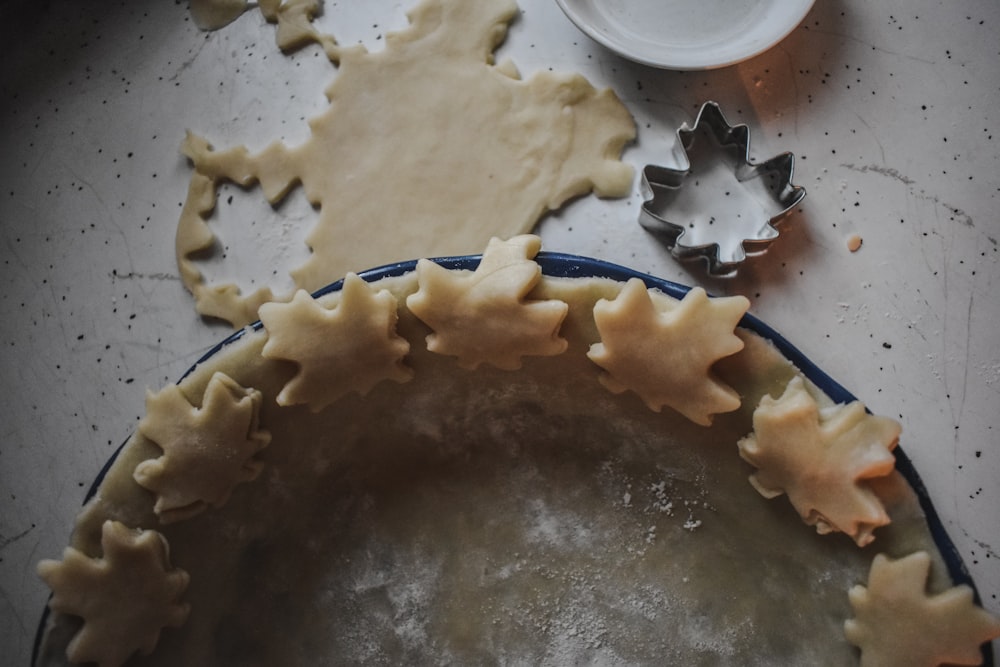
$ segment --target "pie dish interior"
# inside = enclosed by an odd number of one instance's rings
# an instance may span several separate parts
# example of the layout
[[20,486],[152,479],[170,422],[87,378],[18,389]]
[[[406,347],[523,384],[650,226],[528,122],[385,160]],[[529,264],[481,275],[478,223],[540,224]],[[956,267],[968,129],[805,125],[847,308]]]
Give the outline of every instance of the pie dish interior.
[[[569,341],[565,354],[527,358],[516,372],[483,365],[470,371],[421,344],[430,330],[404,306],[418,287],[413,261],[361,274],[396,296],[400,304],[398,330],[410,343],[411,381],[378,383],[366,396],[350,393],[320,411],[263,400],[260,418],[272,440],[257,456],[265,465],[258,479],[236,486],[226,504],[164,526],[153,511],[154,497],[132,479],[137,464],[160,455],[156,445],[137,436],[107,465],[77,523],[72,544],[83,552],[100,553],[101,525],[108,519],[159,530],[169,540],[171,561],[191,574],[185,598],[193,610],[182,629],[165,628],[154,653],[130,660],[129,665],[312,664],[334,656],[347,663],[688,664],[857,664],[857,649],[844,640],[843,622],[853,615],[846,591],[864,581],[875,552],[897,558],[921,549],[933,555],[931,591],[969,581],[910,464],[897,448],[897,472],[877,483],[893,523],[879,530],[874,544],[861,549],[843,535],[818,535],[784,501],[763,499],[746,480],[752,469],[736,455],[736,442],[751,430],[753,409],[765,393],[776,395],[799,370],[833,404],[854,399],[763,323],[748,315],[740,322],[744,351],[717,364],[717,372],[742,396],[742,408],[716,417],[708,429],[668,409],[654,413],[634,393],[613,394],[595,380],[597,370],[585,353],[598,336],[590,313],[598,299],[613,299],[630,277],[679,299],[687,289],[607,263],[544,252],[536,258],[545,274],[531,298],[564,300],[571,305],[561,333]],[[259,323],[241,331],[210,352],[178,384],[193,398],[221,371],[273,398],[295,373],[294,365],[261,356],[267,334]],[[66,664],[65,645],[80,623],[56,613],[39,644],[36,665]],[[479,257],[437,260],[450,270],[474,269]],[[316,294],[318,300],[336,298],[339,282]]]

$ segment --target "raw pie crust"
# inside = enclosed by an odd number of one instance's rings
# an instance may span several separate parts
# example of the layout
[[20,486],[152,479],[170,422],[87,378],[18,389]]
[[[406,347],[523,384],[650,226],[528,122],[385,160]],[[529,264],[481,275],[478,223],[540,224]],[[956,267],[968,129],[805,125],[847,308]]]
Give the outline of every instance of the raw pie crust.
[[523,79],[511,60],[494,64],[493,54],[519,9],[513,0],[423,0],[408,12],[409,27],[386,35],[384,49],[371,53],[362,46],[339,47],[331,37],[317,34],[307,18],[318,9],[316,0],[259,3],[267,18],[278,22],[278,41],[283,48],[293,48],[302,41],[319,41],[339,69],[326,94],[331,106],[310,121],[310,139],[295,147],[276,141],[254,154],[244,146],[215,150],[206,139],[190,132],[181,149],[195,168],[176,233],[176,253],[182,282],[195,298],[198,312],[240,326],[255,320],[260,304],[278,299],[267,286],[243,295],[235,284],[208,283],[198,262],[218,244],[209,222],[216,203],[218,185],[228,181],[246,187],[257,186],[273,206],[298,186],[319,215],[306,240],[312,255],[291,273],[297,287],[311,292],[348,273],[413,257],[461,254],[481,247],[493,236],[509,237],[532,229],[542,215],[574,197],[591,193],[612,198],[626,196],[633,186],[633,169],[619,159],[623,148],[637,132],[630,113],[610,89],[598,90],[581,75],[543,71]]
[[[478,271],[449,271],[425,261],[412,273],[371,284],[349,275],[343,289],[314,301],[306,295],[261,309],[264,325],[223,348],[176,385],[149,395],[149,412],[80,516],[64,561],[44,561],[39,570],[55,590],[53,616],[39,664],[65,664],[66,645],[83,624],[71,609],[75,582],[56,581],[70,561],[106,565],[108,534],[119,534],[124,548],[144,539],[174,590],[179,576],[191,581],[142,638],[131,638],[135,665],[512,664],[855,665],[860,655],[843,632],[854,602],[869,609],[848,624],[853,642],[893,646],[873,616],[866,583],[873,556],[914,569],[920,594],[955,593],[911,489],[893,470],[857,478],[856,486],[878,499],[892,523],[878,526],[873,543],[863,549],[843,534],[822,535],[803,524],[791,502],[765,500],[757,490],[779,478],[740,459],[767,441],[748,442],[756,406],[780,404],[786,391],[804,392],[825,415],[841,412],[763,338],[734,326],[747,305],[740,297],[703,303],[697,290],[680,302],[631,282],[543,277],[534,261],[537,237],[491,242]],[[638,307],[651,326],[716,349],[719,362],[696,360],[688,382],[722,401],[688,419],[649,388],[670,378],[632,378],[603,317],[633,300],[626,317],[638,327]],[[232,457],[215,456],[216,486],[187,486],[183,496],[148,480],[151,471],[184,467],[185,452],[212,444],[163,431],[175,415],[190,424],[211,423],[218,414],[232,427],[215,439]],[[950,616],[980,622],[965,643],[974,651],[998,624],[970,602]],[[143,592],[128,588],[101,603],[116,609],[141,609]],[[864,537],[821,506],[819,528]],[[90,658],[117,665],[121,654],[94,640]],[[895,433],[878,427],[886,452],[895,444]],[[645,342],[652,351],[672,344],[668,336]],[[671,373],[689,373],[682,360]],[[338,389],[325,392],[323,376]]]

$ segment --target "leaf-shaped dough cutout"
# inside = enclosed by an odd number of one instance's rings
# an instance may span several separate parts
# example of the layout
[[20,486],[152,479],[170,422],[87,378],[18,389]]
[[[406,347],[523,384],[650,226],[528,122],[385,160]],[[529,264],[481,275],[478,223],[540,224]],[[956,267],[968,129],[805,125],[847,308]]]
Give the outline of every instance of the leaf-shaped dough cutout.
[[410,343],[396,334],[397,300],[388,290],[375,290],[356,274],[348,274],[341,289],[339,304],[332,309],[326,308],[300,289],[290,303],[271,303],[260,306],[259,315],[269,336],[261,354],[268,358],[288,360],[298,364],[299,370],[276,397],[279,405],[307,404],[312,411],[318,411],[353,390],[363,395],[385,378],[404,383],[412,377],[412,371],[403,365],[403,358],[409,353]]
[[1000,636],[1000,620],[975,604],[973,590],[968,586],[960,585],[936,594],[927,594],[926,586],[931,564],[930,556],[925,552],[917,552],[897,560],[891,560],[882,554],[875,556],[871,567],[867,586],[858,585],[851,589],[849,596],[856,617],[845,622],[845,633],[849,642],[861,648],[861,667],[935,667],[939,665],[980,665],[982,661],[981,644]]
[[742,296],[710,298],[702,288],[694,288],[680,301],[654,290],[648,290],[640,279],[630,279],[614,301],[602,300],[594,306],[594,316],[602,341],[591,346],[588,357],[607,372],[599,379],[612,392],[634,391],[655,412],[668,405],[699,425],[710,426],[714,414],[732,411],[739,407],[741,401],[735,390],[716,378],[711,369],[715,362],[743,349],[743,341],[735,335],[734,329],[749,307],[749,301]]
[[892,419],[868,414],[860,401],[821,410],[800,376],[791,379],[780,399],[764,396],[753,415],[754,432],[738,442],[741,457],[758,469],[749,480],[763,496],[770,498],[785,493],[804,520],[822,533],[844,531],[861,546],[872,542],[874,528],[890,523],[890,519],[880,500],[865,480],[889,475],[894,470],[895,460],[892,452],[898,441],[901,426]]
[[118,522],[106,521],[102,527],[102,558],[91,558],[72,547],[65,549],[62,561],[42,560],[37,571],[53,592],[49,605],[54,612],[83,618],[83,624],[67,646],[67,657],[74,663],[96,663],[101,667],[118,667],[137,651],[147,656],[154,650],[163,627],[181,627],[189,615],[189,605],[177,601],[189,584],[189,574],[170,565],[167,540],[157,531],[133,530]]
[[196,515],[210,506],[217,507],[224,505],[236,484],[255,479],[264,465],[253,456],[270,443],[270,433],[257,427],[262,396],[257,390],[244,388],[224,373],[216,372],[206,387],[201,408],[192,405],[177,385],[171,385],[155,394],[148,392],[146,402],[147,414],[139,423],[139,432],[163,450],[161,457],[142,462],[136,468],[133,476],[137,482],[157,495],[155,510],[162,522],[168,523]]
[[427,338],[427,348],[433,352],[457,357],[460,366],[473,370],[483,362],[506,370],[521,368],[523,355],[552,356],[564,352],[568,342],[559,336],[559,330],[568,310],[568,304],[557,300],[529,300],[525,298],[541,278],[541,269],[533,259],[541,246],[538,236],[523,235],[504,241],[494,238],[490,242],[477,269],[473,273],[447,270],[428,260],[420,260],[417,265],[419,290],[407,298],[407,307],[434,331]]

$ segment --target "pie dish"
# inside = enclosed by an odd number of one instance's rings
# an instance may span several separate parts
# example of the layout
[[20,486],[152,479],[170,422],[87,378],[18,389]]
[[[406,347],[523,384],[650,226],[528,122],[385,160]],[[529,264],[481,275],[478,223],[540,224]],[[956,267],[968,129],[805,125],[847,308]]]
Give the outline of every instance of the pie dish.
[[[34,663],[65,665],[67,646],[75,661],[105,664],[312,664],[335,658],[349,663],[485,663],[858,664],[858,644],[866,656],[900,647],[866,611],[879,591],[869,573],[904,564],[931,601],[954,597],[956,621],[977,629],[962,648],[975,654],[1000,625],[972,603],[972,586],[911,465],[895,445],[898,425],[865,412],[852,396],[747,310],[742,297],[717,298],[614,265],[574,256],[540,253],[535,236],[492,242],[484,255],[395,264],[347,278],[316,293],[261,308],[261,321],[234,334],[198,362],[178,383],[148,394],[146,418],[95,483],[62,561],[43,561],[38,570],[54,591]],[[768,413],[790,396],[804,398],[827,425],[847,414],[874,438],[859,450],[866,461],[850,479],[848,493],[877,503],[874,513],[814,504],[803,510],[791,483],[773,493],[779,470],[764,463]],[[645,380],[678,349],[668,368],[681,393]],[[644,311],[652,323],[683,322],[673,340],[642,327]]]
[[738,2],[711,0],[695,3],[673,0],[642,0],[626,2],[619,0],[556,0],[564,12],[579,29],[600,44],[633,61],[657,67],[678,70],[697,70],[718,68],[737,63],[759,54],[781,41],[801,22],[812,6],[814,0],[745,0]]

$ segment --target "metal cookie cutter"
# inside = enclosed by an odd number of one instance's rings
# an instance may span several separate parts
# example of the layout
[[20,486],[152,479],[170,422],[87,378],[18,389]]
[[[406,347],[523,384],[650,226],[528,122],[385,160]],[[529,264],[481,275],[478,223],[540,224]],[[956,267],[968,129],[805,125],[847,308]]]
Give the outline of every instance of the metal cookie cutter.
[[[749,158],[750,132],[746,124],[730,125],[716,102],[703,103],[693,126],[684,123],[676,132],[688,166],[680,170],[654,165],[644,167],[642,184],[644,200],[639,219],[642,226],[663,239],[675,257],[680,259],[703,258],[707,261],[709,274],[715,276],[732,276],[748,255],[762,254],[779,233],[774,225],[802,201],[806,193],[804,187],[793,185],[794,155],[787,151],[758,164]],[[710,141],[695,141],[699,136]]]

